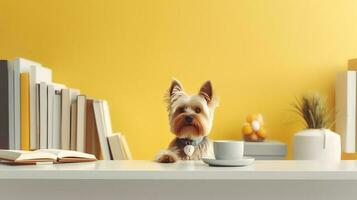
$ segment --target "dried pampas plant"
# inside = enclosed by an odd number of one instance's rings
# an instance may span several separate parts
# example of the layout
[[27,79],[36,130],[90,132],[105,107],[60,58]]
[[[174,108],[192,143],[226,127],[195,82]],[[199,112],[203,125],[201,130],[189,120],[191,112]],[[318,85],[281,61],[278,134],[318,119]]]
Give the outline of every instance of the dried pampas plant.
[[297,98],[297,100],[293,105],[294,109],[304,121],[306,124],[307,128],[313,129],[330,128],[333,124],[333,116],[332,118],[333,113],[328,107],[326,101],[326,99],[319,94],[318,93],[314,93],[312,94],[305,95],[300,99]]

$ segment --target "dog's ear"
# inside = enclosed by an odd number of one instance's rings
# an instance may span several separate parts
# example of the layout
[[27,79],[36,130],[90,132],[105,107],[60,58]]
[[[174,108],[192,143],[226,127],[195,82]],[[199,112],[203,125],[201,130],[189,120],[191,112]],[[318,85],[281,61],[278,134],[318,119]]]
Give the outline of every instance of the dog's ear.
[[179,80],[173,79],[171,83],[171,85],[169,89],[169,95],[170,99],[172,97],[179,92],[183,92],[183,88],[182,84],[178,81]]
[[213,92],[212,85],[210,80],[207,81],[202,85],[200,89],[199,94],[200,95],[205,98],[205,99],[209,104],[212,100],[213,96]]

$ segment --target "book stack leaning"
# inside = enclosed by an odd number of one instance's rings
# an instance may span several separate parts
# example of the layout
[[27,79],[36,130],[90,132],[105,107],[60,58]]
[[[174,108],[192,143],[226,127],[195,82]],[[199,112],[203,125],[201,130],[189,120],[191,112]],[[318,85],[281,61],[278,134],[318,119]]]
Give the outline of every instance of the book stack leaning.
[[[131,159],[131,154],[124,136],[119,133],[113,133],[111,123],[108,103],[104,100],[94,99],[80,93],[80,90],[67,87],[65,85],[52,82],[52,71],[48,68],[36,62],[21,58],[17,58],[13,60],[0,60],[0,160],[7,163],[32,164],[38,162],[51,160],[56,163],[67,162],[76,162],[91,161],[96,158],[105,160],[118,159],[122,160],[127,159]],[[70,157],[72,159],[65,159],[62,154]]]

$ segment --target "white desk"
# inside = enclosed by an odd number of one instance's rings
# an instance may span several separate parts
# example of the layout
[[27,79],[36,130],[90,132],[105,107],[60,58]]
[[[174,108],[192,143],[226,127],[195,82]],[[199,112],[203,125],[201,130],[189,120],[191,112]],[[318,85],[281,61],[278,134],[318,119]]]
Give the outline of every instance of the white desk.
[[10,199],[103,199],[196,199],[271,199],[357,199],[357,161],[343,161],[336,163],[326,163],[311,161],[256,161],[254,165],[243,167],[209,167],[200,161],[185,161],[172,164],[161,164],[150,161],[99,161],[90,163],[65,164],[38,166],[14,166],[0,165],[0,197]]

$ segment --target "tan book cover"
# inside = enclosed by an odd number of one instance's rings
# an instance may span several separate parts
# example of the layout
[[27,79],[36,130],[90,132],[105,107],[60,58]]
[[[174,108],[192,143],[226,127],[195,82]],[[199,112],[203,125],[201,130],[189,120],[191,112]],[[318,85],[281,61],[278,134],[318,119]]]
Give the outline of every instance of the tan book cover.
[[86,123],[85,132],[86,130],[85,137],[85,152],[87,153],[94,154],[98,159],[102,159],[101,155],[101,151],[99,141],[97,130],[94,113],[93,106],[93,99],[87,99],[86,108]]
[[70,128],[71,126],[70,135],[70,149],[74,151],[77,149],[77,102],[73,103],[72,102],[71,109],[71,123]]
[[118,133],[108,136],[108,140],[111,152],[111,153],[113,160],[126,160],[126,156],[125,153],[121,140],[121,134],[119,133]]

